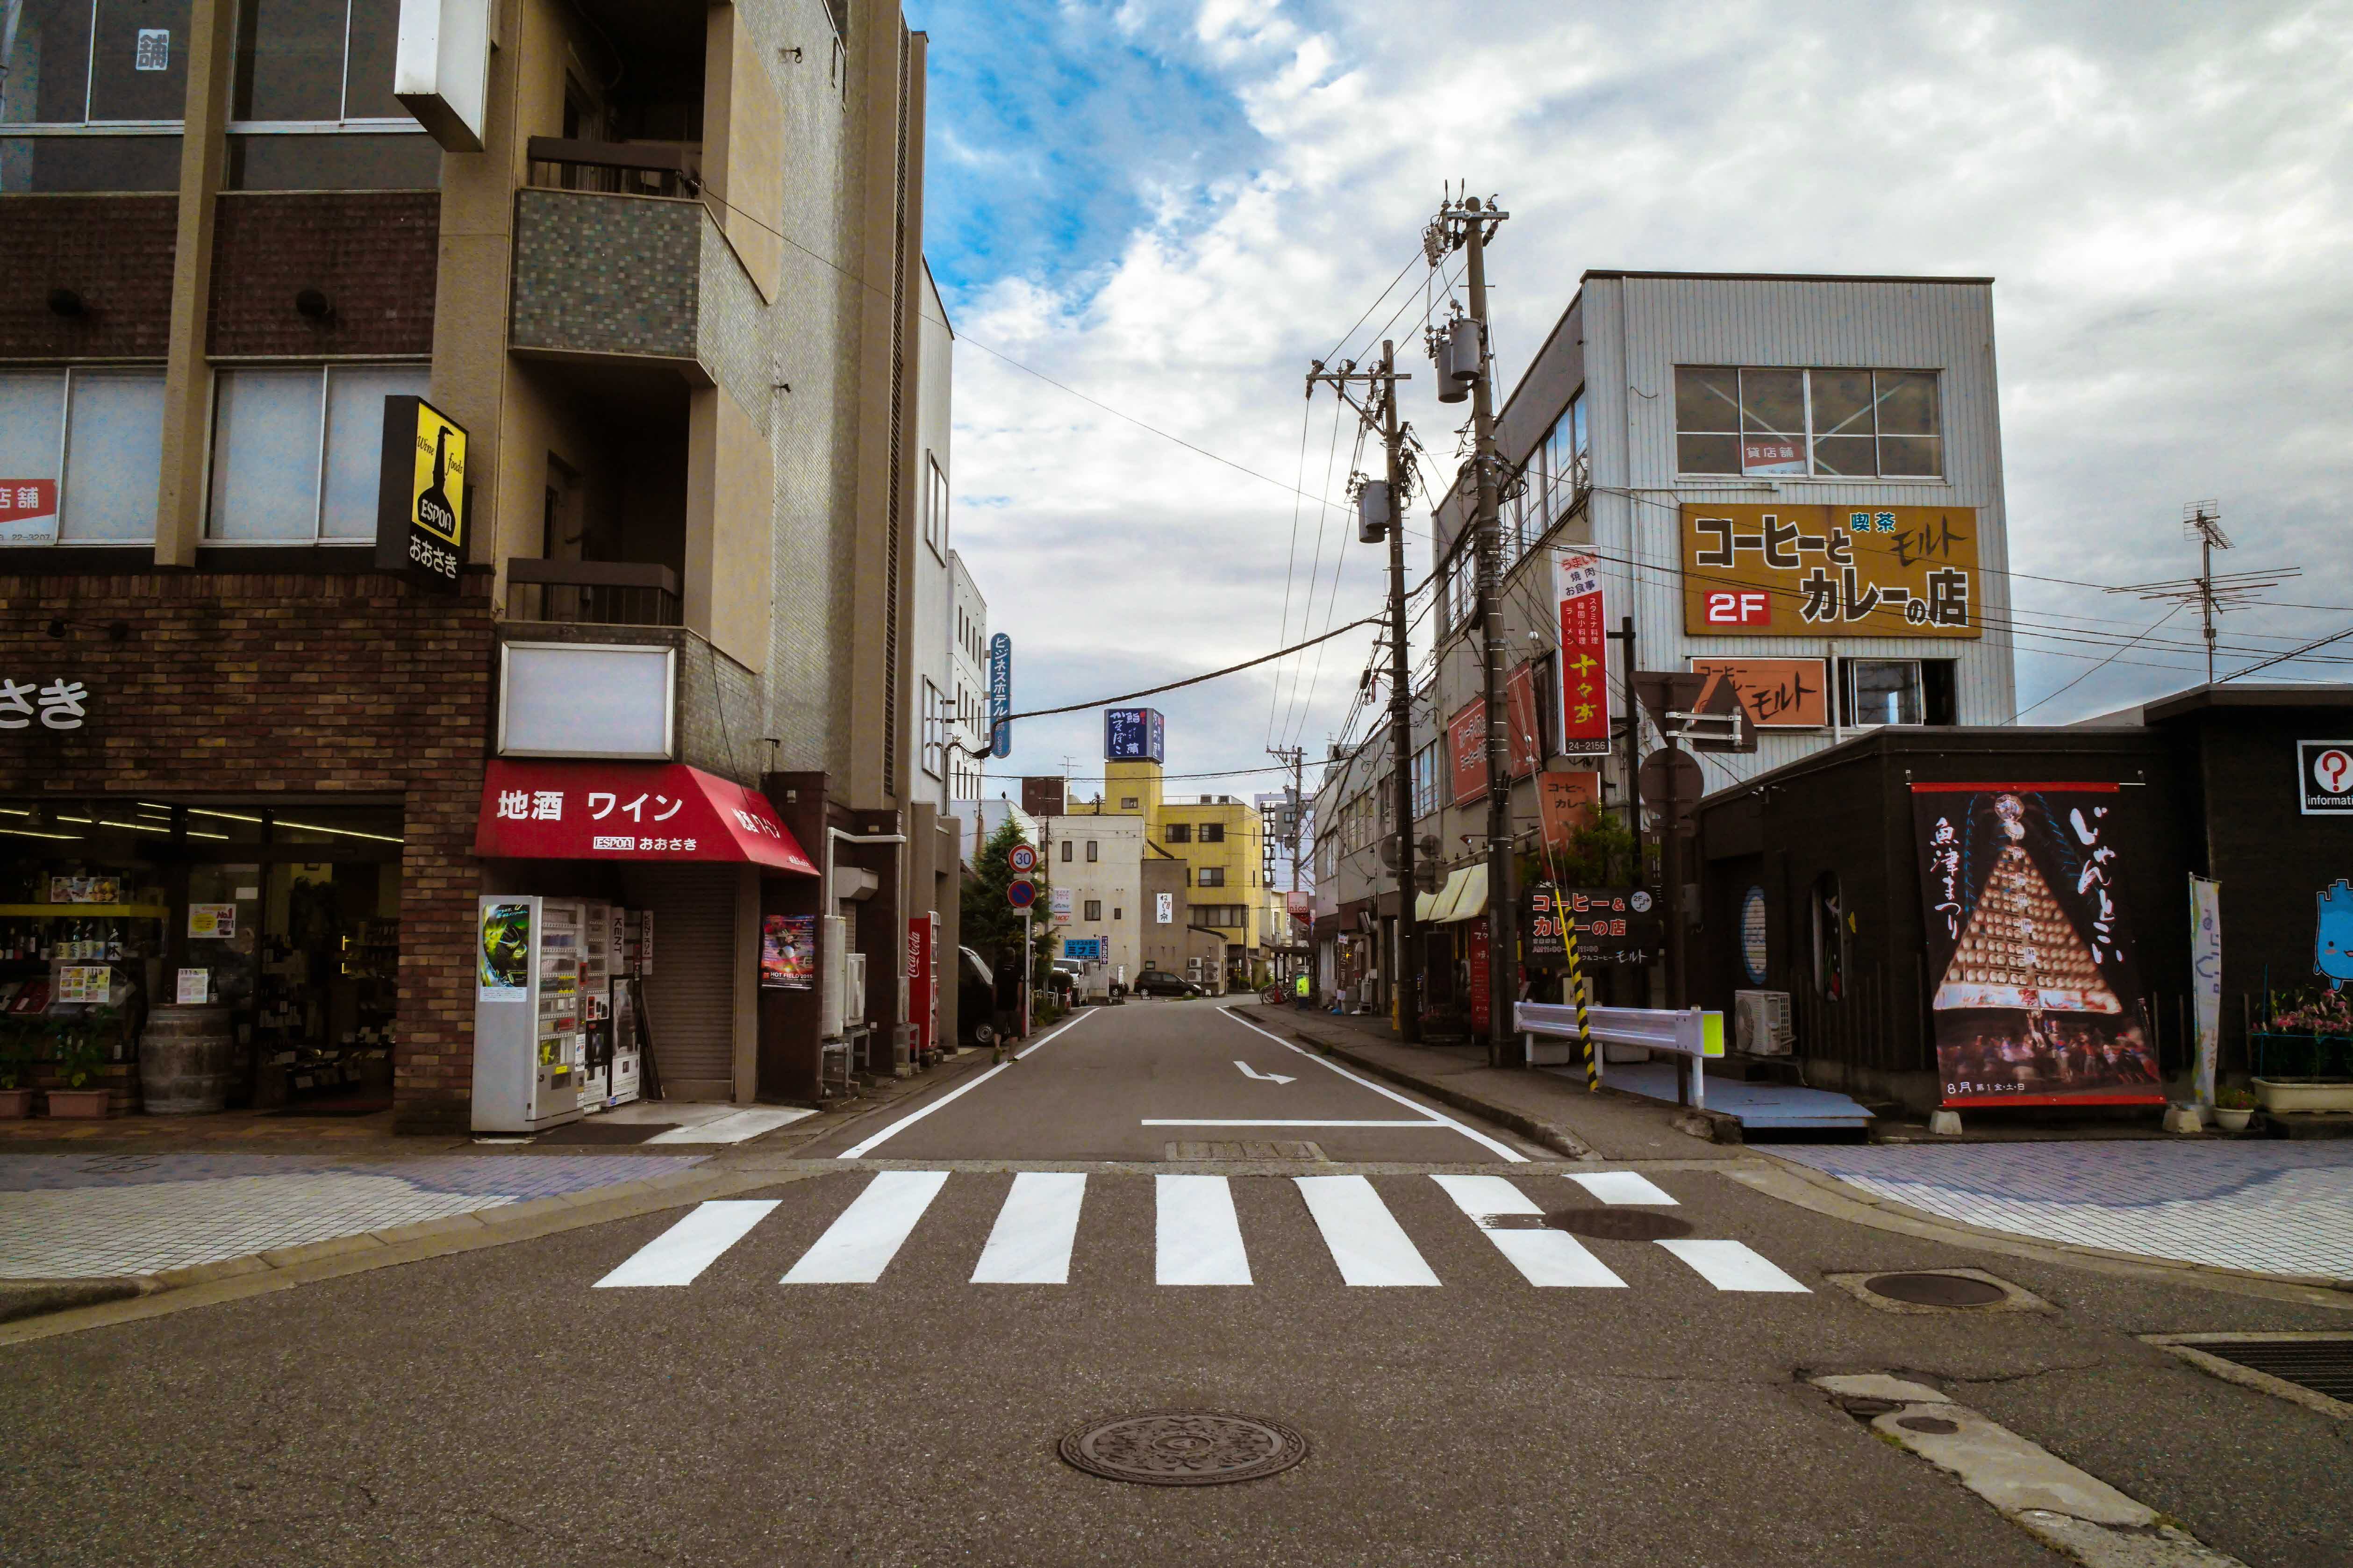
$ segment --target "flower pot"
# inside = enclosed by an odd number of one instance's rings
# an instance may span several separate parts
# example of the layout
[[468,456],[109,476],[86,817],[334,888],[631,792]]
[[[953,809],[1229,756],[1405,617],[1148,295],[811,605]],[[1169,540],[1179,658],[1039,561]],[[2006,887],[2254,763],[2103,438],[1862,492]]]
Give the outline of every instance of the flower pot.
[[30,1086],[12,1089],[0,1089],[0,1119],[22,1119],[31,1117],[34,1091]]
[[86,1089],[52,1088],[47,1093],[48,1113],[54,1118],[98,1119],[106,1118],[109,1112],[110,1090],[100,1087]]
[[2275,1112],[2353,1110],[2353,1081],[2339,1079],[2295,1078],[2270,1079],[2258,1076],[2251,1081],[2253,1094],[2263,1108]]
[[2212,1114],[2219,1128],[2224,1132],[2240,1133],[2246,1129],[2253,1114],[2253,1107],[2219,1107],[2213,1109]]

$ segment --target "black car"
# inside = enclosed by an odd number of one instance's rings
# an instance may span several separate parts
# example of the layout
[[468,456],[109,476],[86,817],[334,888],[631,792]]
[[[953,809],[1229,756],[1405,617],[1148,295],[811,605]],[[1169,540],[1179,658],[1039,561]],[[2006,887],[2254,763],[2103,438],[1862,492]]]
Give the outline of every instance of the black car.
[[1140,996],[1199,997],[1207,994],[1201,985],[1167,971],[1147,970],[1140,973],[1134,984],[1134,991]]

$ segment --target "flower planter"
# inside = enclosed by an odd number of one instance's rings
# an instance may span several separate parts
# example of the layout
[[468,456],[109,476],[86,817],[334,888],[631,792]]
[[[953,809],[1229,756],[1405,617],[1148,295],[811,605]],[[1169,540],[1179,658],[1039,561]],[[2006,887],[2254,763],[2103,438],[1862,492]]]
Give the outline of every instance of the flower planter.
[[34,1091],[29,1087],[0,1090],[0,1119],[21,1119],[30,1118]]
[[2245,1131],[2253,1114],[2253,1107],[2218,1107],[2211,1112],[2219,1128],[2224,1132],[2238,1133]]
[[2289,1078],[2274,1079],[2258,1076],[2252,1080],[2252,1088],[2262,1107],[2272,1112],[2353,1111],[2353,1080],[2340,1079]]
[[102,1087],[90,1089],[53,1088],[47,1092],[48,1113],[54,1118],[100,1119],[108,1117],[110,1091]]

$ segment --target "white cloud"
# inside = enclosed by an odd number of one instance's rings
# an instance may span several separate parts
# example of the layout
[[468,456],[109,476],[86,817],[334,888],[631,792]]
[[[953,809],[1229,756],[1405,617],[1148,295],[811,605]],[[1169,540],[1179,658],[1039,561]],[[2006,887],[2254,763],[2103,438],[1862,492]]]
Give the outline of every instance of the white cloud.
[[[1513,215],[1492,253],[1499,343],[1511,376],[1567,304],[1584,267],[1994,274],[2015,567],[2046,577],[2122,583],[2194,568],[2177,521],[2184,500],[2221,495],[2242,567],[2303,563],[2308,575],[2274,597],[2316,606],[2353,605],[2341,507],[2353,481],[2343,405],[2353,346],[2341,260],[2353,238],[2352,4],[2139,6],[1479,5],[1445,14],[1399,3],[1315,9],[1214,0],[1185,14],[1131,2],[1117,24],[1229,95],[1264,140],[1257,159],[1171,184],[1176,148],[1134,148],[1145,219],[1097,270],[992,280],[955,301],[958,327],[1074,387],[1287,485],[1301,471],[1302,412],[1309,415],[1305,489],[1323,488],[1333,408],[1303,404],[1301,376],[1411,256],[1444,179],[1499,193]],[[956,492],[1007,503],[961,511],[962,541],[1018,655],[1018,705],[1075,700],[1227,663],[1274,648],[1282,635],[1293,498],[1043,385],[967,344],[958,355]],[[1170,700],[1172,772],[1256,765],[1268,740],[1269,678],[1257,672]],[[2190,657],[2135,652],[2036,715],[2061,718],[2183,683]],[[1336,508],[1326,521],[1313,627],[1322,630],[1335,554],[1346,547],[1337,620],[1376,609],[1380,574]],[[1344,719],[1366,652],[1362,634],[1333,645],[1300,733],[1313,753]],[[2024,610],[2138,628],[2155,609],[2057,584],[2022,584]],[[1010,766],[1056,771],[1065,752],[1092,770],[1094,719],[1026,726]],[[2226,621],[2225,644],[2271,646],[2353,620],[2353,612],[2284,610]],[[1416,372],[1405,408],[1441,455],[1459,411],[1434,405],[1416,338],[1419,267],[1398,345]],[[2086,666],[2021,643],[2021,696],[2031,702]],[[1319,519],[1306,503],[1295,577],[1304,579]],[[1303,579],[1289,595],[1289,634],[1309,623]],[[934,27],[934,50],[986,47]]]

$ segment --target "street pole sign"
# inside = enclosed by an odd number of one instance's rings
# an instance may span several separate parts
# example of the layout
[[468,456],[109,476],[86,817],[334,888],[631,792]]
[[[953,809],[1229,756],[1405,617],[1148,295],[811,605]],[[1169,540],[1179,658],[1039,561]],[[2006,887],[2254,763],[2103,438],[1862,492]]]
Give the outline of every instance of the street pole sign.
[[1037,853],[1033,846],[1024,843],[1012,846],[1008,857],[1009,866],[1017,874],[1025,875],[1034,870],[1037,863]]
[[1027,911],[1034,905],[1037,895],[1037,889],[1034,884],[1025,879],[1018,879],[1009,883],[1007,889],[1008,900],[1013,907]]
[[1000,632],[992,636],[988,647],[988,708],[990,726],[990,755],[1002,759],[1009,755],[1011,746],[1009,715],[1011,711],[1011,641],[1008,634]]

